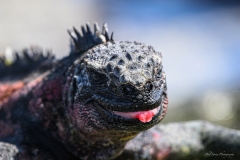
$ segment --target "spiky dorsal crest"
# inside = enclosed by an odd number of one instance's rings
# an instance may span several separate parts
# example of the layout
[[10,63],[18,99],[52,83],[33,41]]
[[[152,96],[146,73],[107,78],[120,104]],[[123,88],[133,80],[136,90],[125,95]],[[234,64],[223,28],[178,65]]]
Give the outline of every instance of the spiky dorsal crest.
[[[0,57],[0,80],[7,80],[5,81],[16,79],[20,79],[33,72],[43,72],[50,68],[52,65],[55,58],[55,57],[50,50],[45,53],[44,52],[40,47],[36,46],[33,46],[28,49],[24,49],[23,51],[19,53],[19,52],[6,53],[6,55]],[[6,58],[10,56],[8,55],[11,54],[10,57],[12,57],[12,59]]]
[[87,21],[86,26],[87,27],[81,26],[82,35],[74,26],[72,30],[68,30],[68,32],[71,37],[73,43],[71,43],[71,54],[80,54],[95,46],[99,44],[105,43],[109,41],[114,41],[113,38],[113,34],[112,32],[111,37],[109,36],[107,24],[105,23],[103,24],[102,31],[100,31],[100,28],[97,22],[94,23],[94,29],[93,33],[89,23]]

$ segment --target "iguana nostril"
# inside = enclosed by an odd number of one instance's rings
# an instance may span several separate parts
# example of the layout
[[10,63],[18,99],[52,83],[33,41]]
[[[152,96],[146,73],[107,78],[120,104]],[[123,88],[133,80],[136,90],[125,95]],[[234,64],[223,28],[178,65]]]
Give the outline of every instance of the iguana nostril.
[[153,89],[153,85],[151,83],[149,87],[150,91],[154,90]]
[[154,88],[153,84],[151,82],[147,82],[149,83],[146,83],[145,88],[146,93],[147,92],[151,92]]

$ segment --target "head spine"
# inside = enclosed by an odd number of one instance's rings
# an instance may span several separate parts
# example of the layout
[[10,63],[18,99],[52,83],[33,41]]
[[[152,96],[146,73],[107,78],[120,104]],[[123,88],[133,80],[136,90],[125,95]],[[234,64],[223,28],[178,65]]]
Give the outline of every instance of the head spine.
[[102,29],[102,31],[100,31],[100,28],[97,22],[94,23],[94,32],[92,32],[89,22],[88,23],[87,21],[86,26],[87,27],[81,26],[82,35],[74,26],[72,30],[68,30],[68,32],[72,40],[71,43],[71,54],[79,54],[83,53],[89,49],[99,44],[105,43],[109,41],[113,42],[113,34],[112,32],[110,39],[109,37],[107,23],[104,23]]

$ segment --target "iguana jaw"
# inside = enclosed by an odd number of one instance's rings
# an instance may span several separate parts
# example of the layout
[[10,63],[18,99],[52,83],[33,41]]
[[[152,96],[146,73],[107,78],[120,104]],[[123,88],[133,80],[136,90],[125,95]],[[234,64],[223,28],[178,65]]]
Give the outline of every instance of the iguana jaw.
[[94,102],[94,106],[95,106],[100,116],[106,121],[110,123],[118,123],[120,127],[121,126],[125,126],[124,128],[126,129],[138,131],[148,129],[154,125],[155,125],[160,122],[165,115],[166,113],[167,108],[167,104],[163,103],[165,102],[167,98],[164,98],[159,106],[153,109],[141,111],[127,112],[112,111],[110,110],[105,109],[103,106],[96,102]]
[[[120,99],[116,98],[111,99],[105,98],[100,95],[94,95],[94,105],[97,109],[101,116],[108,121],[113,122],[129,123],[130,124],[140,123],[140,125],[144,123],[155,123],[153,124],[160,122],[158,120],[163,111],[163,104],[165,99],[167,99],[166,94],[166,93],[163,89],[159,89],[158,92],[159,92],[157,97],[153,96],[155,100],[153,103],[153,101],[147,102],[148,101],[142,102],[138,102],[134,103],[130,101],[127,103],[122,102]],[[150,98],[152,97],[151,95]]]

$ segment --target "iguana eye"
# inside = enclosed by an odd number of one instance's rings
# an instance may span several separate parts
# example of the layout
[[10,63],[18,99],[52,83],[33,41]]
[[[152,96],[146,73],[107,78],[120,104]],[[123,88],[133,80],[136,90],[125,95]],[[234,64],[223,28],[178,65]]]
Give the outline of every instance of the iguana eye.
[[94,81],[99,81],[100,79],[100,75],[96,73],[93,73],[92,77]]
[[123,85],[121,88],[121,89],[124,94],[128,94],[135,91],[134,90],[134,89],[131,85],[127,84],[128,85]]
[[107,78],[105,75],[93,70],[94,69],[90,69],[88,72],[90,76],[90,80],[92,80],[94,82],[101,82],[106,81],[106,77]]

